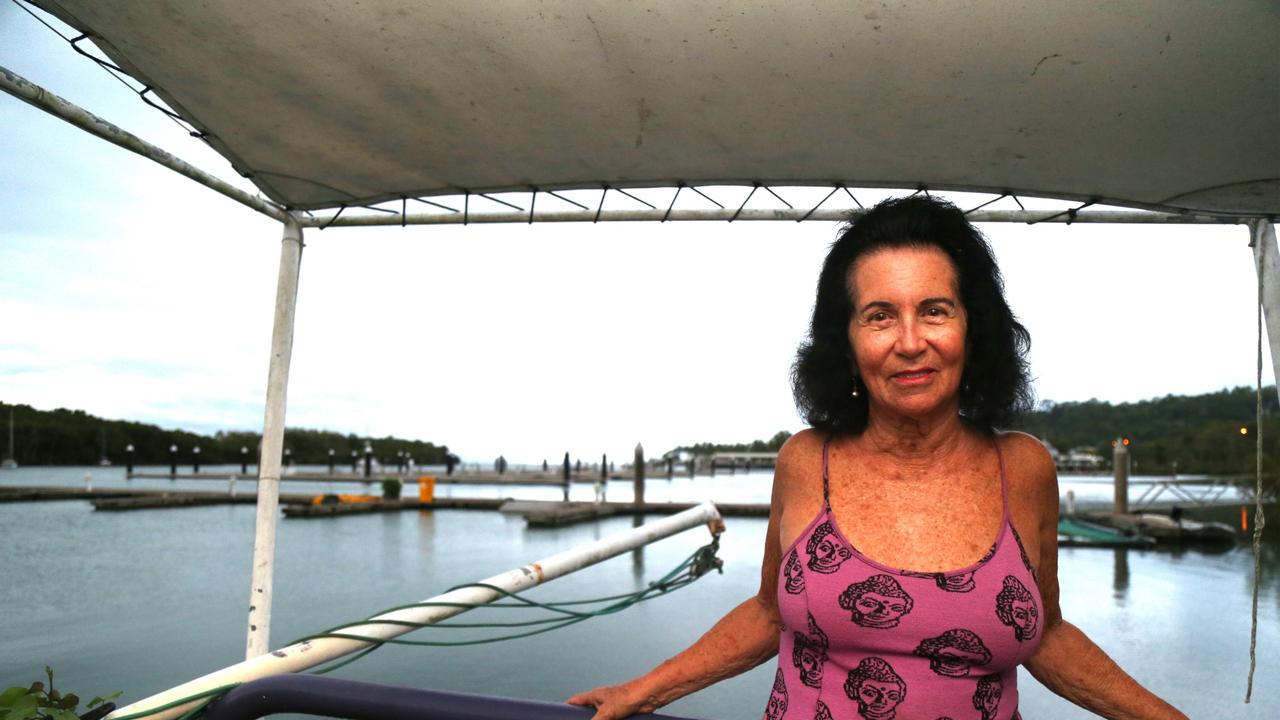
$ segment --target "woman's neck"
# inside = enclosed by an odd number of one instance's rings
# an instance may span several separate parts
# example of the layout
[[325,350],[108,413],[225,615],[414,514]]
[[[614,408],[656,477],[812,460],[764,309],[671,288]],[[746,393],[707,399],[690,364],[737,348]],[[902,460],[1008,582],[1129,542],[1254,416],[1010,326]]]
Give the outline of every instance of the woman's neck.
[[877,409],[873,406],[870,410],[867,427],[860,436],[860,442],[872,453],[902,462],[930,464],[951,456],[964,449],[974,433],[961,419],[956,408],[948,407],[932,415],[921,417],[905,416]]

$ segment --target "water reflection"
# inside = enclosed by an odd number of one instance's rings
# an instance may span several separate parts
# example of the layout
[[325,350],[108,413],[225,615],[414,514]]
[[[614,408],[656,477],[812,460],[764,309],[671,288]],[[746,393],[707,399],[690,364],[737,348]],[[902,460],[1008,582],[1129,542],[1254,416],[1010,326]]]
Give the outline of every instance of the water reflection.
[[[645,550],[646,546],[641,545],[631,552],[632,560],[632,572],[633,578],[636,582],[636,589],[642,589],[645,585],[644,571],[645,567]],[[644,524],[645,520],[643,515],[638,514],[632,517],[632,527],[637,528]]]
[[1128,593],[1130,578],[1129,557],[1128,559],[1129,548],[1118,547],[1114,549],[1113,576],[1113,596],[1117,605],[1123,607]]

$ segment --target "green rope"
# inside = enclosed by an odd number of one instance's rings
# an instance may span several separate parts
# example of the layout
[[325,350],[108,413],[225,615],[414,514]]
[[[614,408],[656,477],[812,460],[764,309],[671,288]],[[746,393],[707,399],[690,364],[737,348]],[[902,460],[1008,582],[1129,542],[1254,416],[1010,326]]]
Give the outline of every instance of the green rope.
[[[485,644],[538,635],[591,619],[617,613],[634,605],[678,590],[694,582],[712,569],[722,572],[722,562],[716,555],[719,537],[717,533],[710,544],[697,550],[664,576],[642,589],[629,593],[572,601],[540,602],[486,583],[473,583],[452,587],[449,591],[473,587],[485,588],[497,593],[512,602],[470,603],[424,601],[388,608],[362,621],[337,626],[296,640],[288,645],[319,638],[336,638],[370,642],[370,646],[347,658],[310,672],[316,675],[327,674],[359,660],[386,644],[449,647]],[[380,615],[400,610],[425,607],[446,607],[470,609],[491,608],[537,608],[559,615],[509,623],[420,623],[408,621],[374,619]],[[469,640],[445,641],[410,640],[397,638],[378,638],[337,631],[363,625],[394,625],[418,629],[430,628],[457,629],[529,627],[528,631]],[[115,718],[112,720],[135,720],[199,700],[204,700],[177,720],[192,720],[212,702],[241,683],[232,683],[179,699],[155,708]],[[608,604],[593,610],[581,611],[566,608],[604,604]]]
[[155,708],[114,718],[112,720],[133,720],[148,716],[201,699],[207,699],[193,710],[183,715],[179,720],[186,720],[192,712],[201,710],[210,702],[230,690],[238,686],[242,683],[231,683],[185,697]]

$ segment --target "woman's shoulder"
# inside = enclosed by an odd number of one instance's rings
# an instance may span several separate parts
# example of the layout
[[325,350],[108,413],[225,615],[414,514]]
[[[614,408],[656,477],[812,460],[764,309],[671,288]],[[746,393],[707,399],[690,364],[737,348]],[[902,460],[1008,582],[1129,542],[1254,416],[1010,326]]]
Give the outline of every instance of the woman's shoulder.
[[1041,490],[1051,495],[1055,504],[1057,501],[1057,480],[1055,464],[1045,445],[1037,438],[1027,433],[1018,431],[998,431],[996,435],[996,440],[1012,483],[1016,483],[1024,490]]
[[820,460],[823,447],[829,437],[828,433],[812,428],[807,428],[789,437],[778,452],[777,467],[780,471],[793,469],[810,464],[816,458]]

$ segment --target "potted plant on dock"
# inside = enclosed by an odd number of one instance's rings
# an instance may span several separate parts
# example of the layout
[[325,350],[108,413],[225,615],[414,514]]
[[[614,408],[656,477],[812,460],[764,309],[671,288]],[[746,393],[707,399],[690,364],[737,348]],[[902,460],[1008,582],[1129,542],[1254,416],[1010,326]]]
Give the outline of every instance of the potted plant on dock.
[[387,478],[382,481],[383,500],[399,500],[401,496],[402,484],[401,480],[394,478]]

